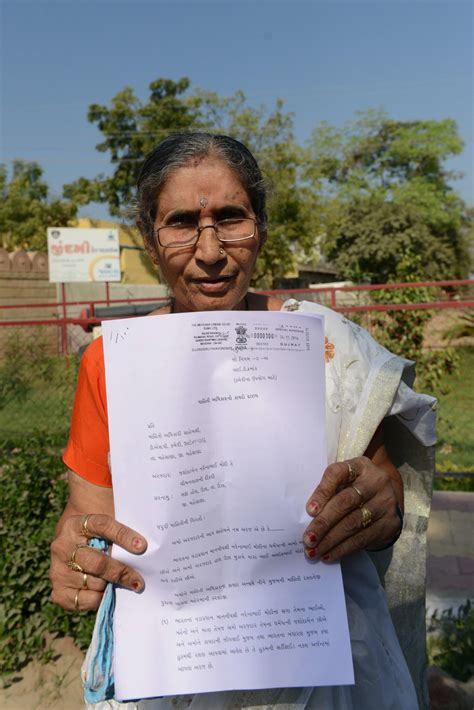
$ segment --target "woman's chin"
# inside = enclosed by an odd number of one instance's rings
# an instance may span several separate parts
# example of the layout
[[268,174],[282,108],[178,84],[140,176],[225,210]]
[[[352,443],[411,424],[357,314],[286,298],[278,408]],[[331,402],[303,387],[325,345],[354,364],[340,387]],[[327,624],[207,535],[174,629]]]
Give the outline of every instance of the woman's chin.
[[177,310],[190,311],[234,310],[240,307],[245,294],[236,293],[232,290],[227,289],[220,291],[203,290],[199,289],[197,293],[193,293],[191,297],[181,300],[176,296]]

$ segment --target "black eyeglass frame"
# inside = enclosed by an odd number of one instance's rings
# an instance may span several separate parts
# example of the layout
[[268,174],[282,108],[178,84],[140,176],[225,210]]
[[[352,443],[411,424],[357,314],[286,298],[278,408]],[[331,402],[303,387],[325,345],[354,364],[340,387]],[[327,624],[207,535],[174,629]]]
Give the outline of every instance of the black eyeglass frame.
[[218,236],[216,226],[224,222],[236,221],[236,218],[218,220],[211,224],[200,226],[196,224],[196,232],[192,239],[192,240],[178,244],[164,245],[160,240],[159,234],[161,230],[168,229],[176,225],[165,225],[154,230],[154,234],[159,244],[163,248],[183,248],[196,245],[203,230],[207,228],[214,228],[217,239],[222,243],[233,243],[255,238],[258,226],[263,226],[263,223],[251,217],[243,217],[242,220],[254,222],[254,230],[251,235],[234,239],[226,239]]

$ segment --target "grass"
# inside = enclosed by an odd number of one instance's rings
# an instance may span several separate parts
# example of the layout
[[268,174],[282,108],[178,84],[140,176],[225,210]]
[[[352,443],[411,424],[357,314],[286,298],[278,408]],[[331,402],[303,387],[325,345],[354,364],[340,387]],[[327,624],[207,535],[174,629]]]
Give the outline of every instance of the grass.
[[437,394],[439,401],[438,422],[437,471],[474,471],[474,428],[472,422],[472,416],[474,409],[474,347],[465,347],[459,349],[460,362],[456,372],[451,375],[445,375]]

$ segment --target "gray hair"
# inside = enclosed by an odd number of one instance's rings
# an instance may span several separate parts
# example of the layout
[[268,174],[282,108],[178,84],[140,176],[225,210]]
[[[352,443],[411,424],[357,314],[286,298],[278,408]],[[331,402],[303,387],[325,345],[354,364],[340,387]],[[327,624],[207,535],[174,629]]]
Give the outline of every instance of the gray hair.
[[213,157],[225,163],[237,176],[248,194],[254,211],[265,235],[267,218],[266,209],[266,188],[258,163],[246,146],[229,136],[202,132],[190,132],[171,135],[157,145],[146,157],[139,174],[137,183],[136,212],[137,221],[146,244],[152,251],[156,250],[154,231],[158,196],[166,181],[174,171],[188,165],[195,158]]

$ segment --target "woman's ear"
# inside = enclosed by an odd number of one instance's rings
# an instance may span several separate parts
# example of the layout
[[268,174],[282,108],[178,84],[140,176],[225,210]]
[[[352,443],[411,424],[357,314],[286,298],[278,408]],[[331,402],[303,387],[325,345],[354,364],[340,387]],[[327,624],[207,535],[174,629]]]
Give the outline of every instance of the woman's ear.
[[144,240],[145,248],[152,262],[155,266],[159,268],[160,264],[158,254],[158,252],[154,244],[151,244],[149,240]]
[[142,237],[145,249],[147,252],[153,264],[158,267],[159,265],[158,251],[155,243],[154,236],[150,234],[140,217],[136,217],[136,225]]

